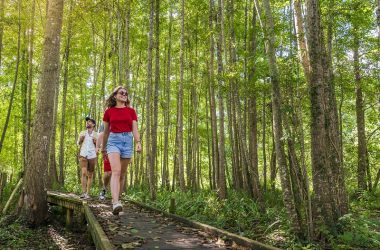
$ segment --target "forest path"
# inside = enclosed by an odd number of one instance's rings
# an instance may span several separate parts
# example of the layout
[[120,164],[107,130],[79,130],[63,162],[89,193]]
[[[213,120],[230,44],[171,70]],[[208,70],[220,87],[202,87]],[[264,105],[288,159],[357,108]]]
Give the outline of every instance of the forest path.
[[128,202],[123,202],[123,211],[117,216],[112,214],[111,204],[110,200],[102,201],[89,200],[88,204],[109,239],[117,249],[247,249],[235,245],[231,246],[231,242],[225,241],[217,237],[193,228],[188,227],[181,223],[170,218],[168,218],[159,213],[152,212]]

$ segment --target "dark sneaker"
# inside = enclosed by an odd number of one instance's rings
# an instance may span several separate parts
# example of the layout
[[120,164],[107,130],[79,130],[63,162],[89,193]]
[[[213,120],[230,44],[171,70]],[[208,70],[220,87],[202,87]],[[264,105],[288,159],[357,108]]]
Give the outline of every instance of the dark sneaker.
[[99,198],[99,200],[105,200],[106,190],[103,189],[100,193]]

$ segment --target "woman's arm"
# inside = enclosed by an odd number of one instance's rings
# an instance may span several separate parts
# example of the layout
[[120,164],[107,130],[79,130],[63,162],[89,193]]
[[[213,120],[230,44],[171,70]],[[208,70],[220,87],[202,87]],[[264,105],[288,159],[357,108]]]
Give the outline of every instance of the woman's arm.
[[103,139],[103,132],[101,132],[98,134],[98,138],[96,142],[96,150],[97,152],[101,152],[102,148],[100,147],[102,147]]
[[132,129],[133,134],[135,142],[136,142],[136,150],[137,152],[141,152],[141,147],[140,136],[138,130],[138,126],[137,121],[133,120]]
[[101,151],[104,152],[106,151],[106,147],[110,131],[109,124],[108,122],[103,121],[104,127],[103,135],[103,139],[102,144]]

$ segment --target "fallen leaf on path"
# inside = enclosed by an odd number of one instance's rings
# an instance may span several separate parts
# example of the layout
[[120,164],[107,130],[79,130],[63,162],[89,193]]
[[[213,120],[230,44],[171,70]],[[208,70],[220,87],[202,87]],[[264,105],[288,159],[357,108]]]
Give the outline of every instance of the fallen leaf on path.
[[133,249],[136,247],[131,244],[133,243],[125,243],[121,245],[123,249]]

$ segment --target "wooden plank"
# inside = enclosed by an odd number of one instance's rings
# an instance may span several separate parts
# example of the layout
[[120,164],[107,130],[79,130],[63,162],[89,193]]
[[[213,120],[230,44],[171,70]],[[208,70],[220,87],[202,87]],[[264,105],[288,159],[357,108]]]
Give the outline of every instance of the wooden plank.
[[85,214],[88,224],[89,230],[91,234],[92,238],[97,249],[102,250],[108,250],[113,249],[115,248],[110,241],[106,235],[98,221],[96,219],[89,207],[87,203],[88,202],[83,202],[83,205]]
[[82,202],[76,195],[72,194],[67,194],[50,191],[48,191],[47,194],[47,201],[50,203],[54,204],[70,209],[79,211],[83,213],[84,211]]
[[164,214],[166,216],[174,219],[185,224],[190,226],[215,235],[222,236],[226,237],[232,240],[239,245],[245,247],[256,250],[279,250],[281,249],[259,242],[251,239],[220,229],[214,227],[209,225],[194,221],[187,219],[183,217],[160,210],[139,202],[127,199],[128,202],[149,210]]

